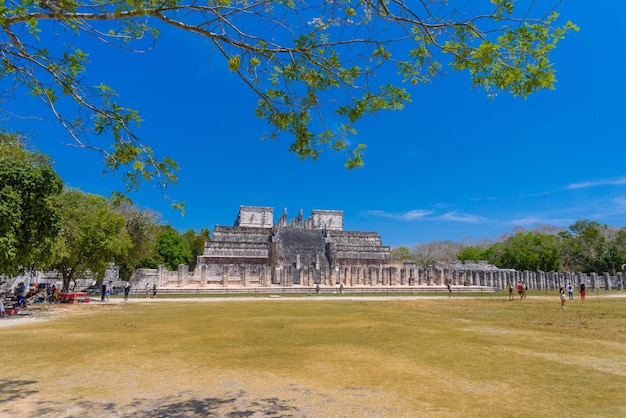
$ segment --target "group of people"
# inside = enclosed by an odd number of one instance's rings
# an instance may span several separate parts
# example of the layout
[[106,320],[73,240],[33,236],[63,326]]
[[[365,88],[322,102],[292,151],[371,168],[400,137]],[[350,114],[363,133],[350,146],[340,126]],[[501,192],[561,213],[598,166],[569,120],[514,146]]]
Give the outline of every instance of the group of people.
[[[559,292],[561,303],[561,309],[565,309],[565,305],[567,300],[574,300],[574,287],[570,282],[564,287],[560,285]],[[527,287],[526,283],[523,281],[517,282],[517,289],[520,299],[521,300],[526,299]],[[580,283],[580,296],[582,301],[584,301],[586,297],[586,287],[585,283]],[[508,288],[509,300],[514,300],[514,288],[513,284],[509,283]],[[565,295],[566,291],[568,296]]]
[[[561,303],[561,309],[565,309],[566,302],[569,297],[569,300],[574,300],[574,288],[572,284],[568,283],[566,287],[560,286],[559,291],[559,295]],[[584,301],[586,298],[586,287],[585,283],[580,283],[580,293],[581,301]],[[566,291],[568,295],[567,299],[565,295]]]
[[[527,285],[525,281],[519,281],[517,284],[517,290],[520,300],[522,300],[526,299],[526,294],[528,289]],[[508,288],[509,300],[514,300],[514,294],[513,296],[514,287],[512,283],[509,283]]]
[[112,284],[113,284],[112,280],[107,283],[103,283],[101,287],[101,301],[109,301],[112,293],[113,288]]
[[[102,301],[108,300],[112,292],[112,282],[110,281],[107,283],[103,283],[102,288]],[[151,287],[149,283],[146,283],[145,290],[146,298],[156,298],[157,294],[157,285],[153,284]],[[129,282],[126,282],[124,286],[124,300],[128,300],[130,292],[131,286]]]
[[[107,283],[102,283],[102,296],[101,300],[103,301],[107,300],[108,301],[112,292],[112,280]],[[145,288],[145,292],[146,298],[156,298],[157,294],[157,285],[153,283],[152,287],[149,283],[146,283]],[[124,285],[124,300],[127,301],[130,293],[131,287],[130,283],[126,282]]]
[[[150,298],[150,294],[151,290],[150,285],[149,283],[146,283],[145,288],[145,292],[146,298]],[[157,297],[157,286],[155,282],[152,287],[152,297],[155,298]]]

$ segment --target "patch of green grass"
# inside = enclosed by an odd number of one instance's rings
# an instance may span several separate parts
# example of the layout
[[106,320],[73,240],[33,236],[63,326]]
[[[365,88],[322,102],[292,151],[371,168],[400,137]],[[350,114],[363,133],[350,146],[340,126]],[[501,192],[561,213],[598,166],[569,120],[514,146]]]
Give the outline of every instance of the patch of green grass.
[[[353,387],[368,394],[377,393],[396,409],[392,415],[521,416],[622,416],[626,414],[623,392],[626,387],[626,299],[596,298],[568,303],[566,310],[560,310],[557,297],[510,302],[499,297],[393,301],[359,300],[266,300],[102,305],[75,307],[84,313],[46,322],[2,329],[2,339],[12,343],[0,345],[4,379],[36,381],[40,390],[61,391],[54,396],[75,399],[67,394],[68,389],[87,399],[115,398],[121,386],[130,392],[188,390],[213,387],[225,375],[264,383],[268,391],[281,381],[314,391],[337,393]],[[126,367],[131,371],[118,375],[112,372]]]

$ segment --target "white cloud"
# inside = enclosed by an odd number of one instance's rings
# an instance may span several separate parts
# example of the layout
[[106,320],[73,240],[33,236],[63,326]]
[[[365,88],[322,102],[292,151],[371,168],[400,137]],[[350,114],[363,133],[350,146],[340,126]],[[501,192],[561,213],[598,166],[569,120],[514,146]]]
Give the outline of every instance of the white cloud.
[[484,218],[477,216],[468,214],[460,213],[458,211],[449,212],[444,214],[440,216],[440,219],[450,221],[466,223],[481,223],[485,221]]
[[409,221],[422,219],[432,214],[434,212],[427,210],[411,210],[407,212],[401,213],[391,213],[386,211],[376,210],[369,210],[364,213],[370,216],[387,218],[405,221]]
[[502,198],[493,196],[489,196],[491,197],[482,197],[469,199],[469,201],[477,202],[486,201],[497,201],[502,200]]
[[586,188],[603,186],[620,185],[626,184],[626,176],[621,178],[613,179],[606,179],[595,181],[590,181],[579,183],[574,183],[566,186],[565,188],[570,190],[575,189],[579,189]]
[[526,226],[547,223],[545,224],[550,223],[542,219],[535,216],[528,216],[523,218],[513,219],[509,222],[511,225],[518,226]]

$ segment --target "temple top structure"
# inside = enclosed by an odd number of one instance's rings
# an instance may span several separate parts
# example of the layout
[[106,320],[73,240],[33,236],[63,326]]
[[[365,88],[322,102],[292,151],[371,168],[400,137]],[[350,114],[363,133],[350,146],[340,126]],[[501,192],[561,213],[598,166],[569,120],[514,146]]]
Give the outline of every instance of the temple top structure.
[[235,222],[234,226],[242,227],[265,228],[272,228],[273,224],[273,207],[245,206],[240,206],[239,213]]
[[[337,210],[321,210],[315,209],[311,211],[311,215],[308,219],[303,219],[302,208],[296,217],[289,222],[287,218],[287,209],[285,208],[276,225],[280,228],[285,227],[300,227],[306,229],[341,231],[343,230],[343,211]],[[275,225],[273,219],[273,207],[249,206],[242,206],[233,226],[239,227],[262,228],[271,228]]]

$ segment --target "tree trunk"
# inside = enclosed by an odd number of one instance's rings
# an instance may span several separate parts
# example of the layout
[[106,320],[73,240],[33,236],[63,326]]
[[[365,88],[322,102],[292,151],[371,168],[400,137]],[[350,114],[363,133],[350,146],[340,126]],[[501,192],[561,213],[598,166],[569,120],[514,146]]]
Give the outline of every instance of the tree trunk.
[[67,293],[69,290],[69,284],[72,279],[71,274],[68,274],[68,273],[67,269],[63,268],[61,269],[62,279],[62,293]]

